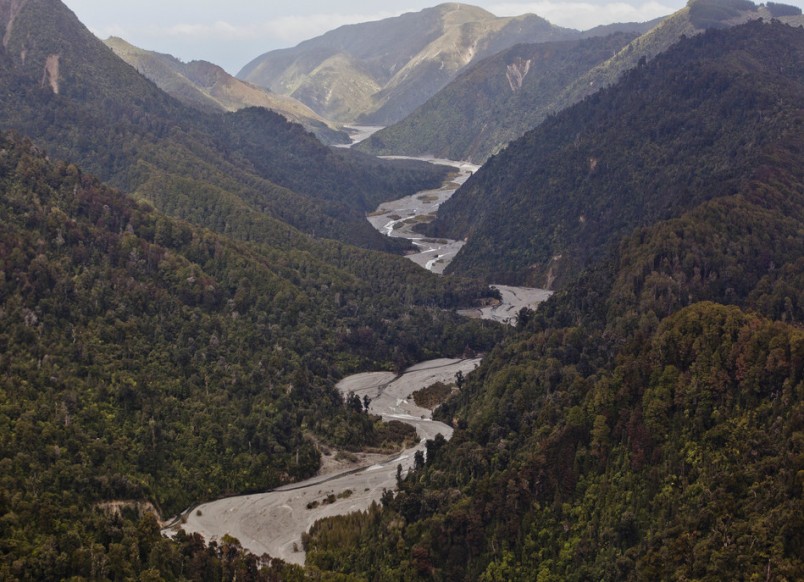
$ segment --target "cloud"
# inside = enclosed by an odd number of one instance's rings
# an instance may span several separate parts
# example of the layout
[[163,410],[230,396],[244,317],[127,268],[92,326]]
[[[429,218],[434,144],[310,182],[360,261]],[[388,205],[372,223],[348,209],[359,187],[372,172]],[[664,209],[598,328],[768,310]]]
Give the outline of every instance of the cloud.
[[379,20],[399,15],[401,12],[382,12],[373,14],[317,14],[302,16],[287,16],[256,23],[233,23],[225,21],[218,21],[211,23],[179,23],[168,26],[150,26],[144,31],[151,37],[190,40],[205,39],[211,41],[240,41],[260,39],[271,39],[282,44],[297,43],[316,36],[343,25]]
[[512,16],[529,12],[541,16],[554,24],[584,30],[598,25],[619,22],[642,22],[673,13],[677,8],[652,0],[639,3],[613,2],[604,2],[597,4],[579,1],[540,0],[535,2],[519,2],[497,3],[488,5],[488,9],[493,13],[499,16]]
[[317,36],[344,25],[373,21],[398,16],[402,12],[382,12],[369,15],[353,14],[318,14],[303,16],[289,16],[280,18],[263,23],[261,27],[261,32],[282,40],[290,42],[297,42]]

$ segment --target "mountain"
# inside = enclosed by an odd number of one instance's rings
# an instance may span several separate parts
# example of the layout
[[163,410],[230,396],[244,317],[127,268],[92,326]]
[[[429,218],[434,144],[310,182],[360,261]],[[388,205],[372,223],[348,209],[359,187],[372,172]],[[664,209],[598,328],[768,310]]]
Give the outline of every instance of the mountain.
[[632,40],[635,36],[622,33],[606,37],[579,40],[516,45],[467,68],[453,81],[402,121],[376,133],[356,146],[358,150],[380,155],[431,155],[443,158],[481,163],[506,144],[540,123],[553,108],[557,98],[571,82],[609,58]]
[[653,29],[664,20],[665,17],[660,17],[650,21],[640,22],[615,23],[596,26],[581,33],[582,38],[588,38],[601,37],[619,33],[628,33],[638,35],[643,34]]
[[535,15],[499,18],[482,9],[464,4],[450,3],[384,20],[342,27],[288,49],[272,51],[254,59],[239,72],[239,78],[300,100],[325,117],[341,122],[355,122],[372,125],[385,125],[402,119],[448,83],[467,65],[521,42],[535,42],[578,38],[580,32],[555,26]]
[[333,385],[344,373],[390,365],[404,366],[439,353],[461,354],[467,344],[487,349],[499,332],[461,319],[446,309],[477,294],[479,286],[436,278],[405,259],[299,236],[293,251],[239,241],[164,215],[110,188],[72,164],[50,160],[27,139],[0,134],[0,474],[0,579],[124,578],[154,568],[164,580],[183,558],[159,560],[159,551],[174,555],[180,546],[162,541],[153,513],[166,517],[204,499],[269,488],[315,474],[321,460],[317,442],[346,449],[382,443],[393,433],[367,415],[350,412]]
[[[401,479],[400,490],[366,512],[318,522],[305,539],[308,568],[369,580],[646,580],[801,579],[804,568],[804,502],[801,489],[804,376],[804,137],[801,112],[802,30],[779,24],[754,23],[689,38],[576,110],[595,105],[598,122],[586,117],[588,132],[619,125],[620,109],[609,109],[615,95],[646,114],[644,132],[657,131],[678,150],[689,148],[703,155],[695,160],[673,158],[654,148],[658,160],[689,181],[687,209],[626,231],[569,286],[533,312],[522,312],[516,335],[499,344],[437,416],[456,428],[450,442],[429,441],[426,465]],[[747,142],[757,139],[752,169],[744,172],[739,147],[727,163],[741,179],[727,180],[722,191],[699,177],[714,160],[701,148],[719,140],[683,130],[684,110],[701,97],[720,113],[736,108],[743,121],[726,120],[727,130]],[[677,104],[661,118],[651,117],[649,102],[671,91]],[[582,150],[587,134],[563,120],[568,139]],[[743,94],[732,85],[742,77],[765,89]],[[639,168],[643,161],[626,148],[617,163]],[[533,156],[549,175],[562,159]],[[773,140],[757,132],[757,122],[772,125]],[[663,74],[672,82],[660,92],[652,81]],[[776,123],[774,106],[788,111],[785,123]],[[518,166],[509,169],[521,181],[533,179]],[[623,149],[624,142],[608,142],[607,153]],[[617,199],[615,211],[628,207],[629,199]],[[538,245],[540,232],[526,234]],[[590,169],[576,176],[582,183]]]
[[708,29],[729,27],[760,19],[766,21],[776,19],[792,26],[804,26],[804,18],[800,9],[795,7],[773,3],[756,5],[749,0],[690,0],[687,6],[664,20],[656,27],[635,40],[627,47],[571,84],[557,100],[560,109],[577,102],[601,88],[613,84],[627,71],[637,66],[642,59],[650,60],[668,49],[683,38],[699,34]]
[[[381,201],[440,184],[447,171],[428,164],[411,165],[373,159],[353,151],[328,149],[300,127],[269,111],[248,109],[226,114],[206,114],[177,102],[125,63],[84,27],[70,10],[57,0],[1,0],[0,5],[0,29],[6,30],[0,64],[0,83],[5,91],[0,109],[0,128],[15,129],[33,138],[54,157],[78,163],[111,184],[174,215],[244,239],[287,245],[293,240],[286,224],[307,233],[379,249],[396,250],[400,247],[374,230],[363,217]],[[246,118],[259,138],[245,145],[235,130]],[[304,167],[286,183],[287,167]],[[314,164],[307,158],[314,151]],[[256,150],[259,145],[271,150]]]
[[666,18],[643,25],[613,25],[593,29],[585,35],[601,35],[610,30],[640,34],[637,38],[620,36],[607,40],[520,46],[493,56],[469,68],[405,119],[380,131],[358,146],[361,151],[383,155],[430,155],[480,163],[541,122],[549,114],[556,113],[614,82],[644,59],[652,59],[686,36],[699,34],[708,28],[736,25],[752,19],[780,19],[793,25],[804,24],[800,10],[793,7],[777,8],[758,6],[743,0],[694,0],[689,6]]
[[193,61],[185,63],[172,56],[138,48],[117,37],[111,37],[104,42],[118,56],[170,95],[190,106],[209,112],[235,111],[248,107],[262,107],[275,111],[290,121],[300,124],[326,144],[344,144],[349,142],[349,136],[296,100],[241,81],[227,73],[219,66],[203,61]]
[[753,27],[742,27],[733,36],[697,35],[628,73],[620,82],[549,118],[489,161],[440,209],[437,221],[423,228],[431,235],[467,239],[467,243],[449,267],[452,272],[470,274],[496,281],[526,282],[555,289],[565,286],[627,233],[637,227],[682,214],[703,201],[731,194],[763,165],[765,158],[798,132],[799,112],[789,104],[799,103],[804,92],[804,35],[801,29],[779,24],[766,26],[759,22]]

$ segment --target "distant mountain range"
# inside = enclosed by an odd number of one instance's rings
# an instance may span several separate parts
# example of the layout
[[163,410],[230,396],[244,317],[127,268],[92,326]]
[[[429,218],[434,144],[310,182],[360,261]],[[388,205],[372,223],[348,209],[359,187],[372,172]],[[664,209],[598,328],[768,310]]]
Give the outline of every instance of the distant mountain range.
[[454,80],[405,119],[375,134],[358,146],[362,151],[384,155],[430,155],[480,163],[547,117],[610,85],[643,60],[653,59],[685,36],[699,34],[707,28],[732,26],[754,19],[779,19],[792,25],[804,24],[800,9],[781,5],[758,6],[745,0],[696,0],[668,18],[646,24],[645,30],[634,30],[636,38],[620,36],[607,40],[549,44],[531,43],[504,51],[468,67]]
[[376,133],[356,146],[359,150],[378,155],[432,155],[443,158],[481,163],[505,144],[538,124],[555,104],[568,85],[617,52],[635,38],[635,34],[620,33],[609,36],[591,39],[516,45],[467,68],[457,78],[402,121]]
[[183,62],[173,56],[135,47],[121,38],[112,37],[103,42],[121,58],[167,93],[188,105],[209,112],[235,111],[248,107],[264,107],[280,114],[289,120],[300,124],[313,133],[325,143],[334,144],[348,143],[349,135],[295,99],[249,84],[230,75],[219,66],[203,61]]
[[[354,122],[373,125],[386,125],[402,119],[442,88],[467,66],[519,43],[577,39],[583,36],[582,32],[556,26],[536,15],[500,18],[480,8],[464,4],[451,3],[385,20],[342,27],[288,49],[275,50],[256,58],[240,71],[239,78],[279,93],[295,97],[323,116],[341,122]],[[641,25],[616,25],[595,30],[589,34],[606,34],[622,29],[632,29]]]

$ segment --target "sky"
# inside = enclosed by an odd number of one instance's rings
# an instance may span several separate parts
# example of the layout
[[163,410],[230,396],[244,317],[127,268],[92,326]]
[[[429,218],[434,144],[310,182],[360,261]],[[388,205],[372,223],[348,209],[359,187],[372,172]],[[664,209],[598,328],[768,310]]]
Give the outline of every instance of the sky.
[[[392,3],[387,0],[295,0],[62,0],[92,32],[102,39],[112,36],[118,36],[141,48],[170,54],[184,60],[206,60],[219,65],[235,75],[248,62],[267,51],[292,46],[342,25],[386,18],[436,5],[441,0],[398,0]],[[645,21],[674,12],[686,4],[686,0],[479,0],[466,3],[482,7],[498,16],[512,16],[532,12],[557,25],[584,30],[599,24],[634,21]],[[804,6],[804,0],[779,0],[784,3]]]

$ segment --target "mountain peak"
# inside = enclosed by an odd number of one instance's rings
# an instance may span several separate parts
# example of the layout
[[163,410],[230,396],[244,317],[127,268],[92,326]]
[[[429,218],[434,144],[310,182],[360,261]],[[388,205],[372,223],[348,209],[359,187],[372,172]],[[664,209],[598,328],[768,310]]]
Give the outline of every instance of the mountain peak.
[[477,6],[459,3],[442,3],[431,9],[426,9],[422,11],[425,12],[431,10],[436,11],[444,17],[449,17],[453,19],[452,25],[461,20],[467,22],[471,22],[481,20],[489,20],[498,18],[494,14],[482,8]]
[[372,125],[386,125],[402,119],[448,83],[469,64],[523,42],[540,42],[578,38],[581,32],[551,25],[536,14],[513,18],[499,17],[481,8],[461,3],[445,3],[428,9],[378,21],[344,26],[304,42],[293,48],[274,51],[259,56],[241,70],[237,77],[279,93],[295,97],[323,116],[342,122],[355,122]]

